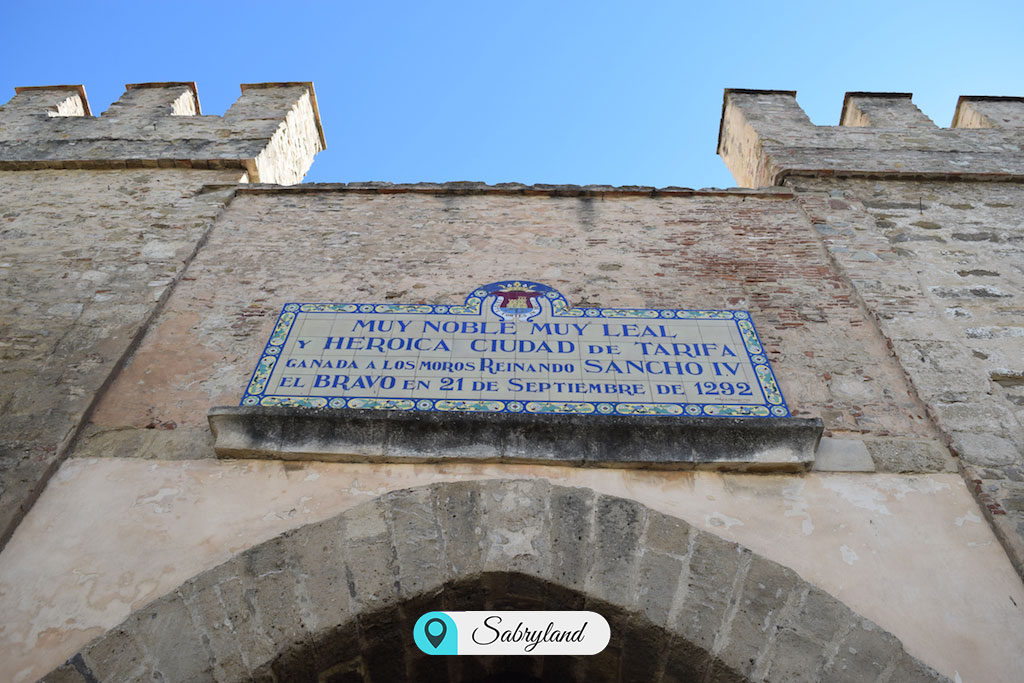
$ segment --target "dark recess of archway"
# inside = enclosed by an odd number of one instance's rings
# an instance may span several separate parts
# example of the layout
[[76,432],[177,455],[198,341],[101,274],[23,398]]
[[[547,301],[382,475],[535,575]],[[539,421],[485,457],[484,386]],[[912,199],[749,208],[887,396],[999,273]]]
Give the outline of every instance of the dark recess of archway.
[[[373,683],[396,681],[457,681],[463,683],[496,683],[558,681],[744,681],[748,680],[700,647],[675,636],[642,616],[570,589],[519,573],[487,573],[444,586],[440,592],[413,597],[398,605],[360,616],[324,633],[316,634],[308,644],[286,651],[262,668],[255,679],[333,683]],[[425,612],[437,610],[592,610],[607,618],[612,633],[608,648],[595,656],[429,656],[408,645],[415,621]]]

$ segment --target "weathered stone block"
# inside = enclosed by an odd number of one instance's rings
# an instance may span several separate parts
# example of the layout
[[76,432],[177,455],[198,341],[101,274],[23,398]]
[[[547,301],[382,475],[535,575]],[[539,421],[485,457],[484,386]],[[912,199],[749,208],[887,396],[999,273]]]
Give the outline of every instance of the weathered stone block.
[[639,612],[655,624],[667,624],[673,607],[680,582],[686,580],[686,566],[680,558],[651,550],[646,550],[640,559],[636,583],[636,606]]
[[643,539],[644,548],[679,557],[688,556],[692,549],[692,544],[698,531],[686,522],[678,518],[653,511],[648,513]]
[[646,507],[630,500],[601,495],[595,502],[594,535],[594,554],[586,582],[587,589],[603,596],[605,600],[620,606],[632,606],[636,599],[636,565],[639,559],[638,555],[640,539],[646,520]]
[[434,489],[437,500],[438,520],[444,545],[444,552],[447,572],[451,575],[467,576],[480,572],[483,568],[481,548],[485,538],[485,531],[482,521],[482,505],[480,488],[476,482],[461,482],[440,486]]
[[490,571],[517,571],[536,576],[546,576],[550,564],[551,555],[550,536],[550,521],[547,503],[550,493],[550,485],[543,480],[515,481],[498,480],[480,482],[481,526],[485,532],[483,568]]
[[891,346],[921,397],[927,401],[970,401],[989,392],[990,382],[987,372],[978,367],[967,351],[957,344],[948,342],[918,341],[903,341],[894,340]]
[[762,659],[769,656],[774,629],[785,612],[793,607],[799,596],[794,596],[793,591],[802,583],[795,572],[756,555],[751,562],[738,597],[736,609],[729,623],[727,639],[723,638],[721,648],[714,650],[724,663],[745,676],[751,676],[756,671],[763,671],[767,668]]
[[865,444],[862,440],[833,438],[823,437],[820,442],[812,470],[818,471],[853,472],[871,472],[875,470],[875,466]]
[[877,470],[881,472],[956,472],[956,464],[947,447],[937,440],[879,439],[868,439],[865,444]]
[[245,571],[240,577],[243,587],[243,597],[251,612],[254,629],[277,652],[293,647],[301,648],[306,645],[309,637],[302,619],[303,605],[299,603],[300,585],[299,578],[288,564],[288,554],[282,547],[284,538],[279,537],[258,546],[242,555]]
[[822,646],[831,641],[838,630],[842,628],[854,617],[850,609],[827,593],[816,588],[804,588],[804,592],[798,599],[795,609],[780,616],[779,625],[785,628],[795,629],[801,635],[807,637]]
[[776,636],[773,652],[767,670],[767,679],[781,683],[789,681],[816,681],[822,679],[820,672],[828,653],[824,649],[821,643],[786,628],[779,628]]
[[99,680],[141,681],[151,676],[153,663],[145,649],[145,644],[140,642],[134,631],[141,621],[134,618],[127,629],[118,629],[109,636],[87,645],[77,657],[76,668],[88,671],[90,675]]
[[962,432],[973,432],[997,435],[1010,439],[1019,427],[1014,411],[996,401],[988,400],[982,402],[970,402],[944,403],[940,401],[933,401],[930,406],[941,423]]
[[686,594],[675,626],[678,633],[703,650],[711,652],[718,641],[721,630],[726,624],[726,616],[732,600],[736,598],[734,591],[739,589],[752,559],[750,553],[739,546],[707,533],[699,533],[694,540],[693,552],[690,559]]
[[984,467],[1004,467],[1018,463],[1021,458],[1020,452],[1012,442],[1000,436],[994,434],[953,431],[951,435],[952,439],[952,447],[965,462]]
[[400,491],[388,496],[385,504],[391,516],[400,587],[402,595],[415,595],[429,589],[439,588],[447,578],[443,542],[437,516],[434,492],[424,487],[409,491]]
[[249,677],[251,673],[247,654],[251,646],[256,645],[256,652],[262,652],[264,657],[271,655],[263,646],[264,641],[262,635],[256,631],[249,605],[243,603],[239,576],[244,570],[242,560],[237,557],[232,560],[201,574],[182,586],[180,593],[189,610],[197,631],[212,653],[213,676],[219,680],[230,680]]
[[[230,578],[226,578],[217,584],[213,596],[207,597],[203,613],[210,628],[211,645],[219,641],[218,662],[226,671],[233,672],[238,663],[247,668],[257,666],[272,659],[275,654],[272,644],[263,634],[261,624],[256,615],[256,609],[242,577],[244,573],[244,564],[240,561],[234,564],[237,573]],[[222,604],[223,616],[218,619],[217,603]],[[232,645],[240,653],[237,660],[232,655]]]
[[[161,677],[166,680],[199,680],[213,678],[213,656],[207,644],[203,642],[201,634],[195,629],[190,611],[179,593],[172,593],[155,601],[137,613],[137,641],[139,649],[145,652],[145,665],[155,678]],[[90,665],[99,678],[117,680],[117,676],[98,672],[96,666]],[[125,660],[118,657],[109,661],[119,668]]]
[[398,569],[392,537],[386,521],[386,512],[379,500],[355,507],[346,517],[342,529],[342,552],[345,557],[346,576],[352,605],[357,606],[362,610],[373,609],[391,603],[399,597]]
[[334,519],[306,528],[302,544],[295,543],[287,561],[287,567],[296,578],[296,608],[304,629],[311,633],[326,628],[333,628],[351,619],[351,601],[345,564],[345,554],[342,550],[339,524]]
[[593,518],[596,495],[591,489],[567,489],[559,486],[553,490],[550,502],[550,519],[551,577],[560,583],[571,588],[582,588],[592,563],[594,546],[591,540],[594,532]]
[[874,680],[879,678],[900,651],[899,641],[890,634],[865,620],[859,620],[851,631],[840,640],[837,653],[825,671],[825,677],[839,681],[855,681]]

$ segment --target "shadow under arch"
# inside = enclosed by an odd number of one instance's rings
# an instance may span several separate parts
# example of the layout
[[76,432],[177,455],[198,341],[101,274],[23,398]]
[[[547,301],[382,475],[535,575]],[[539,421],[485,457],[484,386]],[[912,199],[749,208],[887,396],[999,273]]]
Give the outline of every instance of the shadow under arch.
[[[747,679],[704,650],[674,637],[672,633],[641,615],[554,583],[520,573],[495,572],[477,575],[371,613],[360,615],[339,626],[312,635],[311,640],[285,651],[259,669],[255,678],[282,681],[459,681],[470,683],[501,681],[602,681],[702,680],[712,670],[714,681],[743,681]],[[468,656],[450,657],[426,655],[410,644],[413,625],[422,613],[439,610],[560,610],[587,609],[601,613],[611,625],[612,637],[607,648],[597,656]]]
[[[616,681],[847,680],[935,681],[945,679],[905,652],[899,640],[782,565],[632,500],[552,484],[545,479],[500,479],[442,483],[391,492],[325,520],[286,532],[188,580],[173,591],[131,614],[123,623],[97,638],[44,679],[49,681],[198,680],[247,681],[319,680],[336,682],[412,680],[612,680]],[[422,654],[412,642],[412,625],[421,613],[436,609],[591,609],[607,617],[613,637],[605,652],[591,657],[433,657]]]

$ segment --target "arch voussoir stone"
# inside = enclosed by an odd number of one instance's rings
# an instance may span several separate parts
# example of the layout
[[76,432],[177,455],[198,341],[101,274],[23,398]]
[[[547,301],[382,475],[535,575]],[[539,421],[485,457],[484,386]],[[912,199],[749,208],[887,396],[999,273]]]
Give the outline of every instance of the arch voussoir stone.
[[391,536],[395,554],[398,588],[401,595],[409,597],[440,588],[450,576],[445,566],[444,542],[441,536],[441,529],[436,500],[436,490],[431,488],[417,488],[398,492],[387,498],[385,509],[391,529]]
[[549,500],[552,486],[545,480],[489,480],[480,483],[480,522],[484,533],[475,551],[480,553],[482,561],[480,567],[483,572],[518,572],[547,579],[551,573],[551,549]]
[[354,611],[364,613],[397,602],[400,597],[397,558],[393,536],[386,509],[390,494],[353,508],[338,519],[339,532],[346,572],[346,583]]
[[[93,641],[47,677],[47,681],[239,680],[473,680],[497,673],[515,673],[539,679],[643,681],[724,680],[848,680],[935,681],[943,678],[908,654],[897,639],[789,570],[738,545],[633,501],[539,480],[503,480],[444,483],[392,492],[321,522],[301,527],[245,551],[130,615],[122,624]],[[430,657],[416,649],[409,634],[419,614],[435,609],[591,609],[607,617],[613,636],[606,651],[592,657]]]
[[592,565],[595,551],[593,541],[596,492],[589,489],[580,489],[552,486],[548,505],[550,527],[549,531],[551,552],[550,575],[554,583],[570,589],[582,589]]
[[476,575],[482,572],[481,554],[480,550],[486,533],[481,520],[481,486],[475,480],[466,482],[453,482],[445,486],[433,486],[429,488],[434,492],[438,523],[441,535],[444,552],[444,568],[448,577]]
[[599,494],[594,502],[594,512],[591,532],[593,540],[593,554],[590,568],[584,586],[587,594],[598,595],[607,602],[632,609],[636,602],[637,565],[640,557],[640,539],[647,522],[648,508],[632,500]]
[[838,650],[839,637],[849,629],[850,611],[841,603],[827,594],[800,581],[790,593],[791,602],[776,621],[773,647],[762,667],[772,679],[783,680],[789,679],[798,680],[809,671],[825,672]]
[[709,652],[722,650],[722,630],[730,621],[734,604],[734,597],[741,586],[749,567],[752,555],[740,546],[713,535],[695,530],[688,559],[687,580],[679,586],[675,599],[678,609],[675,615],[670,615],[670,626],[675,633],[700,648]]

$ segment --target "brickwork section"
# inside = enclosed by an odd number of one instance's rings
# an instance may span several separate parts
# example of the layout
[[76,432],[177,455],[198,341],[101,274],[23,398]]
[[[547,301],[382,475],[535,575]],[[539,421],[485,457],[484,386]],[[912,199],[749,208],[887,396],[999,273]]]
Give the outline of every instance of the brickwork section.
[[91,173],[52,171],[0,172],[5,204],[0,209],[0,270],[0,355],[5,380],[0,387],[0,535],[5,539],[54,466],[96,395],[192,255],[230,194],[230,190],[202,192],[205,183],[232,183],[239,179],[239,171],[99,171]]
[[1024,574],[1024,307],[1024,222],[1019,211],[1024,201],[1024,187],[1018,184],[990,183],[836,181],[803,179],[789,182],[839,268],[846,273],[870,309],[932,417],[960,457],[964,475],[1019,570]]
[[796,103],[794,92],[726,90],[718,151],[741,186],[758,187],[780,184],[787,177],[833,175],[848,177],[867,176],[945,178],[971,177],[999,180],[1024,180],[1024,125],[1024,100],[1017,98],[962,100],[955,123],[962,128],[939,128],[920,112],[905,93],[849,93],[840,126],[814,126]]
[[[96,414],[78,454],[144,457],[212,457],[206,423],[209,406],[237,404],[282,305],[288,301],[321,301],[457,303],[480,284],[519,276],[559,288],[573,304],[588,306],[678,308],[735,308],[751,310],[794,416],[823,418],[828,432],[878,441],[886,453],[904,452],[906,443],[939,444],[873,324],[853,300],[853,292],[833,271],[813,229],[798,205],[783,197],[690,193],[686,196],[550,197],[515,194],[465,194],[459,190],[374,193],[354,188],[244,191],[229,207],[159,321]],[[950,466],[940,455],[919,469],[934,470]]]
[[253,182],[289,184],[300,182],[316,153],[326,147],[311,83],[255,84],[243,87],[242,95],[223,117],[199,115],[199,103],[193,83],[155,83],[130,85],[123,96],[99,117],[85,116],[81,92],[64,87],[25,89],[0,109],[0,170],[20,170],[46,168],[82,168],[91,169],[147,167],[213,169],[239,168],[245,170]]
[[[801,681],[826,680],[936,681],[945,679],[905,652],[899,640],[787,569],[745,549],[631,501],[537,481],[498,480],[447,484],[393,492],[326,521],[288,532],[196,577],[135,613],[86,647],[44,681],[141,680],[288,680],[326,678],[330,680],[472,680],[482,675],[523,674],[561,680],[722,680]],[[612,639],[606,651],[595,657],[442,658],[426,656],[416,649],[409,635],[418,616],[431,609],[567,609],[573,607],[598,611],[610,621]]]

